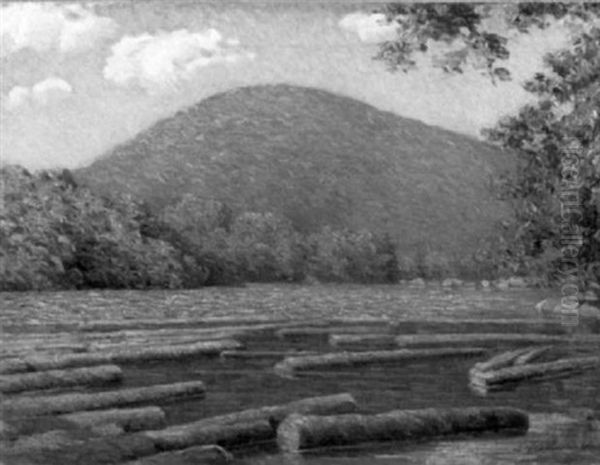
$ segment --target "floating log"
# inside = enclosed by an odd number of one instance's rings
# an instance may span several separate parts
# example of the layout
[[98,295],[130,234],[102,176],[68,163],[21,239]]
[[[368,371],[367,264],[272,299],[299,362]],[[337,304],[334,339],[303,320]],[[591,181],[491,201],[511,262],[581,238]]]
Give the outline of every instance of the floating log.
[[145,340],[154,340],[175,339],[181,337],[194,336],[204,339],[215,339],[219,338],[232,337],[231,335],[243,335],[255,327],[241,326],[235,327],[209,328],[172,328],[133,330],[122,330],[110,332],[96,332],[82,333],[81,336],[85,341],[94,342],[116,342],[134,340],[144,341]]
[[428,333],[483,333],[487,332],[494,333],[532,333],[565,334],[566,330],[559,322],[542,319],[467,319],[437,318],[429,320],[421,320],[413,319],[396,321],[392,324],[394,331],[401,334]]
[[471,356],[477,356],[485,353],[485,349],[479,348],[455,348],[453,349],[433,349],[378,351],[354,352],[337,352],[313,356],[297,357],[290,357],[275,365],[274,369],[278,374],[288,375],[296,371],[324,368],[344,367],[360,365],[405,362],[422,359]]
[[64,354],[53,356],[30,356],[13,359],[0,360],[0,374],[5,374],[32,371],[37,371],[103,364],[108,363],[123,363],[150,360],[164,360],[196,356],[204,356],[217,355],[224,350],[233,350],[243,348],[242,344],[234,340],[224,339],[226,340],[205,341],[187,345],[159,346],[148,346],[132,347],[127,350],[73,354]]
[[329,337],[329,345],[346,349],[362,347],[390,348],[396,345],[394,335],[388,334],[374,333],[376,334],[331,334]]
[[215,465],[233,462],[233,455],[225,449],[217,445],[207,445],[205,446],[196,446],[181,450],[162,453],[147,457],[134,461],[128,462],[122,465],[188,465],[209,463]]
[[248,318],[212,317],[214,318],[194,319],[161,319],[163,318],[151,319],[121,320],[120,321],[110,320],[99,320],[83,323],[78,326],[78,330],[84,332],[105,332],[132,329],[173,328],[188,328],[202,326],[207,326],[211,327],[241,325],[256,326],[268,324],[273,325],[280,325],[290,323],[290,319],[258,318],[260,317]]
[[471,370],[476,371],[484,372],[497,369],[502,368],[513,365],[516,359],[522,355],[530,352],[531,348],[529,348],[507,351],[494,356],[488,360],[483,362],[479,362],[475,364]]
[[368,326],[371,327],[380,327],[388,329],[391,329],[391,324],[393,321],[388,318],[372,317],[342,317],[334,318],[326,320],[327,325],[342,326],[352,326],[354,325],[364,327]]
[[600,357],[596,356],[584,357],[566,358],[551,362],[521,365],[503,368],[494,371],[482,372],[474,370],[470,374],[470,384],[479,390],[489,391],[498,390],[513,386],[519,382],[531,380],[541,380],[558,378],[568,376],[588,370],[597,368],[600,364]]
[[515,360],[514,365],[522,365],[530,363],[536,360],[551,350],[553,346],[544,346],[532,349],[518,356]]
[[342,393],[333,395],[312,397],[301,399],[284,404],[254,408],[208,418],[196,422],[195,425],[203,424],[228,423],[244,422],[258,420],[268,420],[274,427],[288,415],[292,413],[302,413],[319,415],[338,414],[355,412],[357,408],[356,402],[352,395],[348,393]]
[[243,422],[208,424],[202,421],[183,425],[177,425],[163,429],[139,433],[150,439],[157,450],[162,451],[181,449],[187,448],[192,446],[217,444],[223,447],[239,447],[245,445],[261,443],[273,440],[275,432],[268,420],[255,420]]
[[39,352],[48,353],[63,353],[67,352],[76,353],[86,352],[88,349],[88,345],[80,343],[62,343],[48,344],[44,342],[36,342],[32,343],[24,342],[13,344],[5,343],[0,346],[0,356],[4,357],[17,356],[27,353]]
[[103,465],[120,463],[124,461],[159,453],[150,439],[145,437],[140,433],[135,433],[88,438],[74,437],[73,431],[65,431],[55,437],[50,436],[43,442],[37,442],[28,447],[25,443],[19,448],[12,447],[2,451],[4,460],[11,464],[44,465],[51,463],[69,465]]
[[1,419],[0,420],[0,440],[4,440],[9,439],[17,435],[17,429],[12,426]]
[[297,356],[316,355],[318,352],[310,351],[289,351],[291,350],[283,351],[245,351],[235,350],[233,351],[225,351],[221,352],[220,357],[224,359],[252,359],[275,358],[280,358],[290,356]]
[[452,334],[428,334],[402,335],[396,337],[396,344],[401,347],[416,347],[462,345],[474,344],[479,345],[531,344],[572,343],[581,344],[594,343],[600,344],[600,336],[596,335],[579,335],[575,337],[555,335],[533,334],[484,333],[479,334],[477,333],[470,334],[454,333]]
[[2,452],[2,456],[7,455],[7,456],[27,452],[48,450],[48,451],[64,449],[73,445],[77,441],[70,431],[62,430],[52,430],[46,432],[20,437],[6,445],[5,449]]
[[122,370],[117,365],[98,365],[98,366],[61,370],[52,370],[0,376],[0,392],[5,393],[12,393],[33,390],[57,388],[61,387],[105,385],[121,381],[123,376]]
[[527,431],[529,425],[528,416],[525,412],[516,409],[499,407],[491,408],[470,407],[470,408],[406,410],[398,410],[375,415],[367,415],[351,414],[331,416],[319,416],[295,414],[289,416],[279,426],[277,432],[277,441],[282,452],[297,453],[303,450],[324,447],[354,445],[362,443],[379,441],[418,440],[432,437],[470,433],[509,431],[523,433]]
[[229,331],[227,332],[209,333],[197,335],[173,335],[158,337],[149,336],[145,338],[125,338],[121,340],[116,340],[91,342],[89,345],[89,351],[116,351],[133,349],[138,350],[148,347],[155,347],[159,345],[172,346],[177,346],[188,345],[205,342],[225,340],[234,337],[239,337],[244,335],[242,331],[235,332]]
[[92,427],[107,424],[115,424],[122,428],[124,432],[132,432],[151,429],[158,429],[165,426],[165,412],[160,408],[152,405],[148,407],[87,411],[60,415],[57,417],[79,427]]
[[[367,326],[353,326],[336,326],[314,327],[304,327],[286,328],[280,329],[275,332],[276,336],[281,339],[300,339],[310,337],[327,337],[332,333],[355,334],[374,333],[374,328]],[[381,334],[389,332],[389,328],[382,328]]]
[[155,402],[203,396],[205,392],[205,385],[199,381],[184,382],[100,392],[96,393],[72,393],[49,396],[21,397],[6,400],[0,403],[0,408],[4,413],[26,417],[66,413],[88,410],[96,410],[142,403],[147,402]]

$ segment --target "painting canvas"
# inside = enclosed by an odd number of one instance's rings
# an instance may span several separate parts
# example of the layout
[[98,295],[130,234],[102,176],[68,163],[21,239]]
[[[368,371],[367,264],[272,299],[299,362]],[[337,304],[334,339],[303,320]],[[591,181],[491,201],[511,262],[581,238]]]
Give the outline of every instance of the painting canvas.
[[1,71],[0,96],[0,462],[9,465],[145,464],[186,465],[203,463],[336,465],[341,464],[598,464],[600,443],[600,3],[457,3],[252,0],[98,0],[89,2],[3,1],[0,6]]

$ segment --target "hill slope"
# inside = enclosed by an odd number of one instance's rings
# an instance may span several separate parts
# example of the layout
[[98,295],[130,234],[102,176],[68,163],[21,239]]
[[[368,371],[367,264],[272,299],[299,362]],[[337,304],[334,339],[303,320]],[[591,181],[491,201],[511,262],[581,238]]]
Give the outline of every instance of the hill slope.
[[400,252],[414,255],[415,249],[426,247],[456,256],[471,253],[480,239],[495,231],[498,221],[509,217],[508,207],[495,199],[489,187],[499,173],[512,165],[512,157],[498,149],[470,138],[385,112],[355,100],[320,90],[283,85],[268,85],[237,89],[211,97],[159,122],[130,141],[119,146],[90,166],[77,172],[75,176],[97,189],[108,191],[119,190],[144,198],[157,208],[176,202],[185,193],[224,201],[235,210],[270,211],[287,216],[300,231],[315,231],[325,225],[336,227],[368,228],[376,232],[388,231],[399,241]]

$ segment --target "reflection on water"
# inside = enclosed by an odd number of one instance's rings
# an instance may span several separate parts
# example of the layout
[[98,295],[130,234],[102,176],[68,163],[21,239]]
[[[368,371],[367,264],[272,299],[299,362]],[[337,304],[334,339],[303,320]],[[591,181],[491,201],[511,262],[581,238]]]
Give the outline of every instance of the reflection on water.
[[[477,396],[468,387],[468,370],[479,358],[413,362],[399,366],[373,367],[315,372],[293,379],[282,379],[271,370],[277,360],[272,358],[254,359],[206,359],[124,366],[125,387],[199,379],[207,384],[207,399],[165,405],[169,424],[193,421],[200,418],[242,409],[290,401],[303,397],[346,392],[353,394],[364,413],[409,408],[505,405],[524,409],[533,413],[530,432],[524,437],[488,437],[403,444],[381,444],[350,450],[322,451],[301,456],[282,456],[273,451],[235,451],[239,465],[342,465],[404,464],[449,465],[524,464],[557,465],[561,464],[598,465],[600,454],[600,426],[585,417],[590,409],[600,413],[600,372],[592,372],[570,378],[539,383],[524,383],[512,391],[494,393],[485,397]],[[247,288],[219,289],[179,292],[137,292],[4,294],[3,324],[32,324],[100,319],[229,316],[307,319],[368,316],[378,318],[536,318],[535,304],[543,295],[538,291],[489,292],[474,290],[412,289],[395,286],[251,286]],[[289,348],[316,351],[331,350],[322,336],[284,342],[268,332],[245,340],[249,350],[283,350]]]

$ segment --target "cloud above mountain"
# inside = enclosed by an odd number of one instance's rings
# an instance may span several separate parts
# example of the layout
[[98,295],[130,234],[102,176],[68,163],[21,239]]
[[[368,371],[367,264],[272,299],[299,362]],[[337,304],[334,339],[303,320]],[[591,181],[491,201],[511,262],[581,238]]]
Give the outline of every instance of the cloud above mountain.
[[56,50],[62,53],[77,53],[93,49],[98,42],[114,36],[118,27],[113,19],[96,15],[93,10],[77,4],[56,5],[51,3],[41,3],[19,2],[2,6],[0,13],[2,17],[0,24],[1,50],[1,56],[5,57],[25,49],[31,49],[40,53]]
[[112,46],[112,54],[107,59],[103,72],[105,79],[122,86],[138,86],[151,93],[165,92],[177,89],[180,83],[190,79],[201,69],[219,63],[234,63],[244,59],[253,59],[253,54],[239,51],[239,41],[233,38],[225,40],[220,32],[212,28],[202,32],[190,32],[185,29],[168,32],[160,32],[154,35],[146,33],[138,36],[126,36]]
[[56,77],[50,77],[30,87],[22,86],[16,86],[11,89],[6,98],[6,105],[7,109],[13,111],[28,105],[47,105],[54,101],[60,100],[71,94],[73,90],[71,85],[64,80]]

